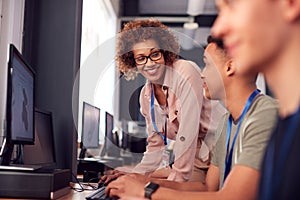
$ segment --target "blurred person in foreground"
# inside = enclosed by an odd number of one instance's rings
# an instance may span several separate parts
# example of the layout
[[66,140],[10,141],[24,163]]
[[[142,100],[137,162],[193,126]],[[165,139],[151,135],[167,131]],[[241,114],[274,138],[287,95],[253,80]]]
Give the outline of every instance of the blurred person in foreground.
[[258,199],[268,200],[285,199],[300,199],[300,194],[298,182],[300,178],[300,111],[299,107],[300,101],[300,36],[300,0],[250,0],[246,1],[238,0],[234,1],[218,0],[216,2],[220,12],[216,21],[213,27],[213,35],[223,39],[227,50],[230,56],[234,58],[238,64],[238,70],[242,73],[246,74],[250,71],[256,70],[263,73],[271,90],[279,102],[279,121],[275,130],[267,147],[263,163],[259,190]]

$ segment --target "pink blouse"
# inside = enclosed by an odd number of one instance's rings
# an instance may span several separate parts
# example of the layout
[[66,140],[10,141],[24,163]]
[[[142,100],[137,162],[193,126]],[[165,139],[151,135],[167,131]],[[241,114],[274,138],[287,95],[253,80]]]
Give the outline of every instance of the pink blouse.
[[[160,106],[156,100],[154,101],[155,119],[159,131],[163,131],[165,124],[165,120],[167,120],[167,138],[176,141],[174,146],[173,153],[175,157],[174,163],[172,167],[172,171],[167,179],[181,182],[188,181],[191,175],[194,165],[200,168],[209,166],[209,154],[215,141],[213,136],[217,127],[218,122],[223,112],[212,112],[212,108],[216,107],[216,102],[207,100],[203,96],[202,80],[200,74],[201,70],[196,64],[190,61],[182,60],[176,60],[172,67],[166,67],[166,71],[163,85],[168,95],[167,101],[168,107],[164,108]],[[162,137],[156,133],[151,120],[150,102],[151,94],[151,85],[148,81],[143,88],[140,95],[141,114],[146,118],[148,136],[147,140],[148,144],[142,160],[131,172],[145,174],[154,171],[159,168],[162,160],[162,156],[165,146]],[[206,138],[210,134],[212,136]],[[195,157],[197,159],[194,164]]]

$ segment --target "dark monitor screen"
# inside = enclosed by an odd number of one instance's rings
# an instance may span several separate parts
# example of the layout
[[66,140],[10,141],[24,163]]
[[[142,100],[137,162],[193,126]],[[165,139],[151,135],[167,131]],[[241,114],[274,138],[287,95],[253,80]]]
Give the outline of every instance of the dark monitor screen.
[[1,158],[0,163],[2,165],[9,165],[11,161],[12,153],[15,144],[34,144],[34,106],[35,104],[34,99],[34,95],[35,73],[27,63],[21,54],[13,44],[10,44],[9,53],[9,57],[7,73],[7,88],[6,111],[6,134],[2,146],[0,153]]
[[8,71],[7,110],[7,137],[15,143],[24,144],[34,144],[34,85],[35,77],[34,73],[28,64],[24,60],[22,56],[14,46],[10,44],[10,57]]
[[23,158],[24,164],[34,165],[47,166],[55,166],[56,162],[55,151],[54,139],[53,124],[52,113],[50,112],[40,110],[36,109],[35,112],[35,144],[33,145],[25,145],[24,148]]
[[120,155],[119,142],[119,140],[118,133],[113,131],[114,127],[114,119],[113,115],[107,112],[105,114],[106,121],[105,122],[105,150],[107,155],[110,156],[114,156],[116,157]]
[[100,116],[100,108],[97,107],[90,104],[86,102],[83,102],[82,122],[82,143],[85,148],[98,148],[99,146],[99,134]]
[[112,143],[114,140],[113,136],[112,132],[113,134],[114,120],[113,115],[109,114],[111,113],[106,112],[105,115],[105,134],[106,140],[110,140]]

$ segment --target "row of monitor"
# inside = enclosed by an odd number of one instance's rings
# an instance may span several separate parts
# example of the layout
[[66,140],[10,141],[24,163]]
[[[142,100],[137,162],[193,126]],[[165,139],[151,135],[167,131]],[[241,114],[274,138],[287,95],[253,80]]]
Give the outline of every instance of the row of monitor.
[[[101,110],[97,107],[86,102],[83,102],[82,121],[81,149],[80,158],[84,158],[86,149],[93,148],[99,148],[100,124],[100,114]],[[112,156],[118,156],[120,153],[113,149],[119,150],[119,140],[118,133],[113,131],[114,129],[114,118],[112,114],[105,112],[105,135],[104,148],[102,148],[101,156],[105,154]]]
[[[143,153],[146,149],[146,137],[132,135],[128,132],[126,132],[123,128],[120,134],[122,140],[119,140],[119,134],[114,129],[114,118],[112,114],[105,112],[105,139],[103,147],[100,151],[100,157],[107,155],[107,156],[118,157],[120,156],[120,149],[127,150],[134,153]],[[83,102],[82,123],[81,148],[81,152],[78,158],[84,158],[86,154],[86,149],[99,148],[99,137],[101,133],[99,132],[100,120],[100,108],[97,107],[86,102]]]
[[[25,60],[21,54],[13,44],[10,44],[9,51],[9,56],[7,74],[7,88],[6,111],[6,130],[4,139],[2,142],[0,153],[0,165],[10,165],[12,161],[12,155],[15,145],[17,144],[24,147],[24,153],[22,156],[30,163],[34,163],[27,155],[25,151],[31,151],[30,157],[35,158],[39,156],[44,158],[37,159],[36,163],[55,162],[54,146],[53,141],[52,113],[44,112],[35,110],[35,72]],[[99,133],[100,109],[85,102],[83,106],[82,143],[84,148],[99,148]],[[117,134],[113,133],[114,121],[113,117],[110,113],[106,112],[106,129],[105,137],[107,141],[104,142],[106,149],[109,149],[111,145],[119,146],[118,142]],[[47,151],[44,156],[40,156],[38,153],[42,153],[45,149]],[[45,134],[40,136],[38,132]]]
[[14,45],[11,44],[9,48],[9,56],[7,74],[7,88],[6,111],[6,129],[4,139],[2,142],[0,154],[0,165],[10,165],[12,161],[12,154],[15,144],[22,145],[18,153],[21,158],[13,161],[20,164],[28,164],[46,166],[54,166],[56,162],[55,155],[52,115],[52,113],[36,109],[34,99],[35,73],[31,67],[25,61],[21,54]]
[[[6,110],[6,129],[4,139],[2,142],[0,153],[0,165],[4,166],[12,164],[12,163],[37,165],[46,166],[55,166],[56,162],[54,143],[53,124],[52,113],[50,112],[39,110],[35,108],[35,73],[34,71],[25,60],[21,54],[13,44],[10,44],[9,49],[9,56],[7,74],[7,87]],[[15,160],[12,159],[12,153],[16,144],[20,146],[19,151]]]
[[[5,135],[0,152],[0,165],[10,165],[12,161],[12,155],[15,145],[24,146],[24,160],[28,160],[28,163],[54,163],[55,159],[52,120],[52,114],[47,112],[35,110],[35,73],[25,60],[21,54],[12,43],[9,49],[9,57],[7,75],[7,88],[6,111],[6,130]],[[100,109],[84,101],[83,105],[81,146],[84,151],[88,148],[99,148],[99,141]],[[118,133],[114,131],[114,119],[112,114],[105,112],[105,136],[104,147],[100,155],[119,156],[121,148],[125,149],[128,148],[129,137],[127,133],[122,132],[122,146],[120,147],[119,143]],[[34,161],[27,157],[29,154],[33,158],[40,156],[39,160]],[[141,149],[137,152],[143,152],[145,147],[144,141]],[[85,157],[85,152],[83,151],[81,157]],[[26,151],[32,152],[26,155]],[[39,155],[41,152],[44,156]]]

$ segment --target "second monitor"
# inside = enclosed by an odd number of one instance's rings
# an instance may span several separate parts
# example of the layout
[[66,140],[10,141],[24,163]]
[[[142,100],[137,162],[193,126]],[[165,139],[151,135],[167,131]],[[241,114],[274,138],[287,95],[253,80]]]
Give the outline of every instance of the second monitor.
[[107,112],[105,114],[105,136],[104,151],[107,156],[115,157],[119,157],[120,156],[119,137],[117,131],[114,131],[114,119],[113,115]]
[[42,167],[52,168],[56,167],[56,163],[55,148],[54,141],[53,122],[52,113],[50,112],[37,109],[35,109],[35,144],[33,145],[25,145],[24,148],[24,152],[23,156],[24,164],[29,165],[39,165]]
[[100,114],[100,108],[97,107],[90,104],[86,102],[83,102],[82,121],[82,125],[81,146],[81,151],[79,157],[80,158],[84,158],[86,153],[86,150],[90,148],[99,148],[99,134]]

